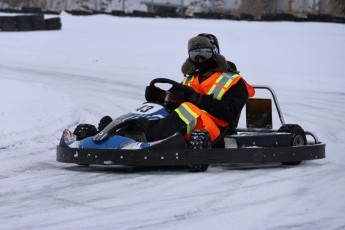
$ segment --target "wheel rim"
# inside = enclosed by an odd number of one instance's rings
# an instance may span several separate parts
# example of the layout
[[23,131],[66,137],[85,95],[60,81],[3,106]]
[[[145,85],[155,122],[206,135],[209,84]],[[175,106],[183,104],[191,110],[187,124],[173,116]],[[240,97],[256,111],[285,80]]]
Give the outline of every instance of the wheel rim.
[[293,146],[301,146],[305,145],[304,140],[304,139],[301,135],[297,135],[294,139],[293,142]]

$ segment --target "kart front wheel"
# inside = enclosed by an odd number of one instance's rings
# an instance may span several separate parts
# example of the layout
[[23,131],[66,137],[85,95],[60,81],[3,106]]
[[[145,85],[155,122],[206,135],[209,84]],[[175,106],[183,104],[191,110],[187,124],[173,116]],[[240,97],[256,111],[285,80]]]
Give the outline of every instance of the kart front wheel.
[[[208,132],[203,130],[194,130],[191,134],[188,144],[188,148],[191,149],[210,149],[211,147],[211,140],[210,136]],[[207,170],[209,166],[209,164],[190,164],[192,165],[188,165],[187,168],[190,172],[203,172]]]
[[92,136],[96,135],[98,131],[97,130],[95,126],[90,124],[79,124],[75,129],[73,132],[77,137],[77,140],[81,140],[86,138]]

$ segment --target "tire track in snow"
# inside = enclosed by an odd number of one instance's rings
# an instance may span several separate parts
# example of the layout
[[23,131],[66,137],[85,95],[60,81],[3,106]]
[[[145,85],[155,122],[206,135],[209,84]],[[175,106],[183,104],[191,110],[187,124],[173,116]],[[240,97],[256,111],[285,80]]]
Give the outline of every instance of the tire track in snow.
[[[144,92],[145,86],[137,82],[129,83],[128,78],[131,77],[127,75],[114,77],[104,76],[98,77],[91,74],[88,75],[77,73],[73,70],[68,70],[64,72],[60,70],[51,70],[47,68],[43,69],[39,69],[39,67],[15,66],[0,64],[0,68],[6,79],[14,79],[26,82],[41,82],[51,87],[68,95],[75,104],[77,110],[82,111],[81,114],[80,121],[84,123],[86,122],[90,122],[94,124],[98,124],[99,119],[105,115],[109,115],[115,117],[127,112],[134,107],[139,105],[144,100]],[[126,103],[122,103],[124,98],[125,98]],[[139,86],[143,90],[138,90]]]

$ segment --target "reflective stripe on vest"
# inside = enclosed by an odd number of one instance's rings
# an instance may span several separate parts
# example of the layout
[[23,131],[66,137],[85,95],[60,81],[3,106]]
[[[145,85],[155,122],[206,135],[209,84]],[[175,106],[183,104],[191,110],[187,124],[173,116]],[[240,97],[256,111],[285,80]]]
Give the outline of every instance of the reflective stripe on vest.
[[208,92],[207,94],[209,95],[213,94],[213,97],[216,99],[220,100],[225,93],[227,88],[228,88],[231,83],[235,78],[241,76],[237,74],[233,74],[223,73],[223,74],[219,76],[215,83]]
[[194,81],[194,76],[187,76],[189,77],[185,77],[182,83],[183,85],[187,85],[190,86],[190,83]]
[[183,120],[185,124],[186,122],[187,128],[186,133],[188,133],[192,130],[193,130],[197,123],[197,121],[198,115],[190,109],[187,105],[183,104],[180,105],[182,106],[180,106],[176,109],[175,110],[178,114],[182,121]]

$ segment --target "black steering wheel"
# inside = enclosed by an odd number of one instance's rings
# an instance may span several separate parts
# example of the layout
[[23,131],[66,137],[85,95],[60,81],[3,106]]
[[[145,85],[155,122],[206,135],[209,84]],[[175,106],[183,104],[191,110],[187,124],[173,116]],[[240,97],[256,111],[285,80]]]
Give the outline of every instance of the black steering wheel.
[[[162,78],[156,78],[151,81],[149,87],[147,87],[146,92],[146,98],[148,101],[155,102],[161,104],[169,111],[171,111],[178,107],[184,100],[184,86],[181,84],[177,82],[170,79]],[[170,84],[172,87],[168,90],[164,90],[156,86],[157,83]]]
[[183,89],[183,86],[179,83],[173,80],[165,78],[155,78],[157,79],[153,79],[150,83],[150,86],[154,86],[157,83],[167,83],[173,85],[171,86],[181,87],[179,88]]

